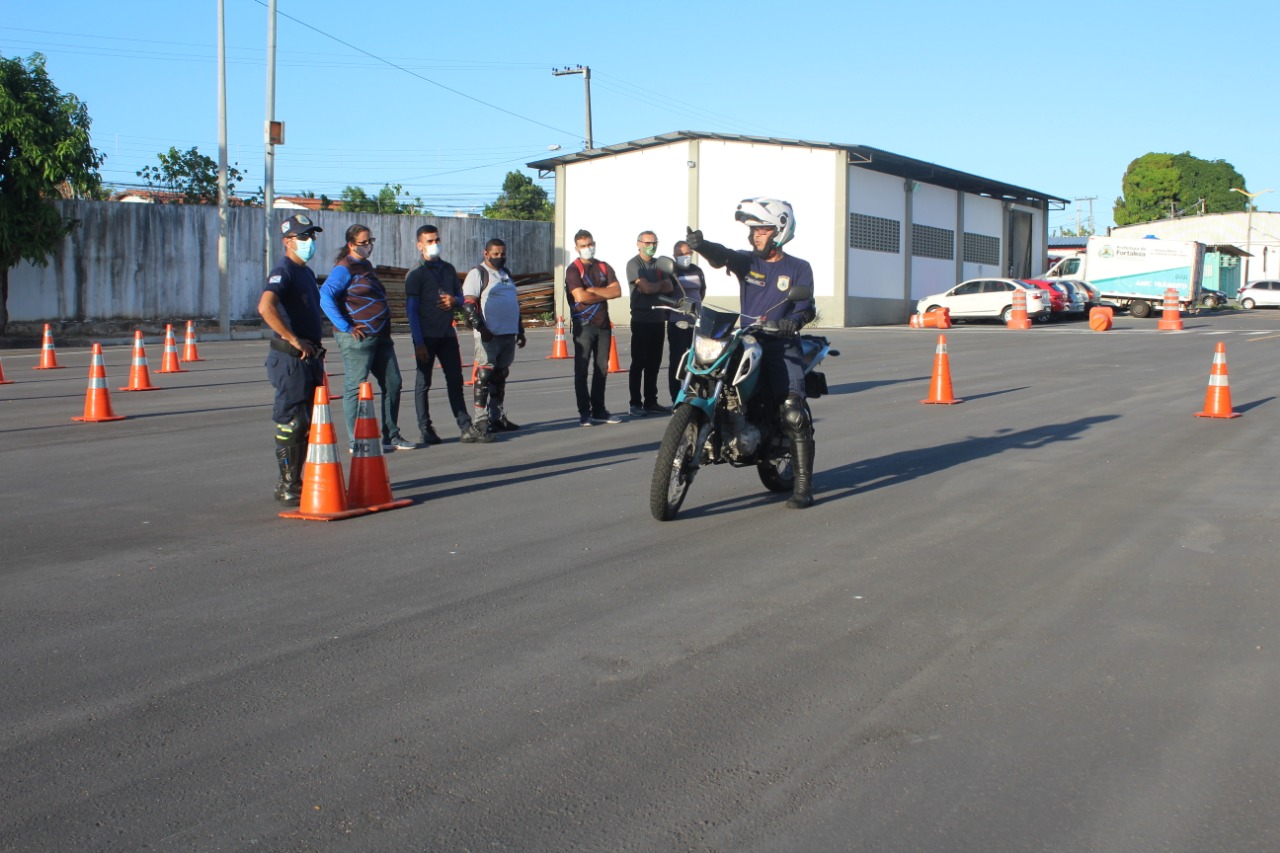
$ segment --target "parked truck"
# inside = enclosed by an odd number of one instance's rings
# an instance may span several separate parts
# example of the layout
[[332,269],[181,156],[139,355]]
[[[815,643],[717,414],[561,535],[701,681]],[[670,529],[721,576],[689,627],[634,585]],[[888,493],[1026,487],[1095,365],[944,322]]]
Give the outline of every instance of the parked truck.
[[1040,277],[1044,280],[1082,280],[1091,283],[1100,293],[1102,299],[1128,309],[1133,317],[1147,317],[1162,308],[1166,289],[1176,288],[1183,311],[1199,305],[1205,246],[1198,242],[1151,239],[1127,239],[1093,236],[1083,253],[1062,258]]

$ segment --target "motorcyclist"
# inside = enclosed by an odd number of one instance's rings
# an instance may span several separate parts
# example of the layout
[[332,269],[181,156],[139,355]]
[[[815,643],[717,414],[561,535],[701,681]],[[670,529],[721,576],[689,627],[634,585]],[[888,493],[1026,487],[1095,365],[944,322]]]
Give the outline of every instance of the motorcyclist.
[[765,323],[765,331],[758,336],[763,350],[761,376],[770,401],[779,406],[780,421],[791,444],[794,479],[793,493],[786,505],[791,508],[807,508],[813,503],[812,474],[815,448],[812,422],[806,399],[802,352],[798,335],[800,329],[816,317],[812,299],[793,302],[786,299],[786,293],[792,286],[813,286],[813,270],[808,262],[783,252],[782,247],[795,235],[795,217],[790,203],[781,200],[761,197],[741,200],[734,218],[748,226],[751,250],[734,250],[704,239],[701,230],[688,229],[687,244],[715,268],[727,268],[740,281],[742,324]]

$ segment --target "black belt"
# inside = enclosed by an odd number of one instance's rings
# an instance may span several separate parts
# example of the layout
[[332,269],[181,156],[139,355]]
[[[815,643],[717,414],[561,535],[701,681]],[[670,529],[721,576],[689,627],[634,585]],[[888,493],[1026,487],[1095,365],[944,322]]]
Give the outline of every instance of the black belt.
[[[269,341],[270,348],[295,358],[304,359],[304,352],[283,339],[279,337],[272,337]],[[315,357],[323,360],[325,353],[324,348],[318,346]]]

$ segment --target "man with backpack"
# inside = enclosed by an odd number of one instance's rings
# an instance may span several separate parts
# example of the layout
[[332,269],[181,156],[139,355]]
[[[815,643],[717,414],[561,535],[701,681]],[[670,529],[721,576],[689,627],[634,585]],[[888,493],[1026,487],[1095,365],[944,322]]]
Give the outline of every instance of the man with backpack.
[[471,441],[487,443],[494,440],[496,432],[519,430],[519,426],[507,417],[505,409],[505,387],[516,349],[524,347],[526,340],[521,323],[517,288],[506,268],[506,245],[501,239],[493,238],[486,243],[483,262],[468,272],[463,284],[464,307],[477,339],[477,363],[473,403],[474,413],[470,433]]

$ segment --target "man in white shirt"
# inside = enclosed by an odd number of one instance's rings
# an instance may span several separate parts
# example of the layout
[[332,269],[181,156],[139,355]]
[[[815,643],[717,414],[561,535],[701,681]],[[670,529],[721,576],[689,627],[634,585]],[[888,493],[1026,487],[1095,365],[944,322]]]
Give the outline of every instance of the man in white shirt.
[[525,346],[526,341],[520,319],[518,291],[506,267],[506,245],[501,239],[493,238],[486,243],[483,263],[469,271],[463,284],[464,306],[476,336],[478,363],[474,388],[474,411],[471,435],[475,441],[488,443],[494,440],[496,431],[516,431],[520,426],[507,418],[505,411],[505,386],[516,348]]

